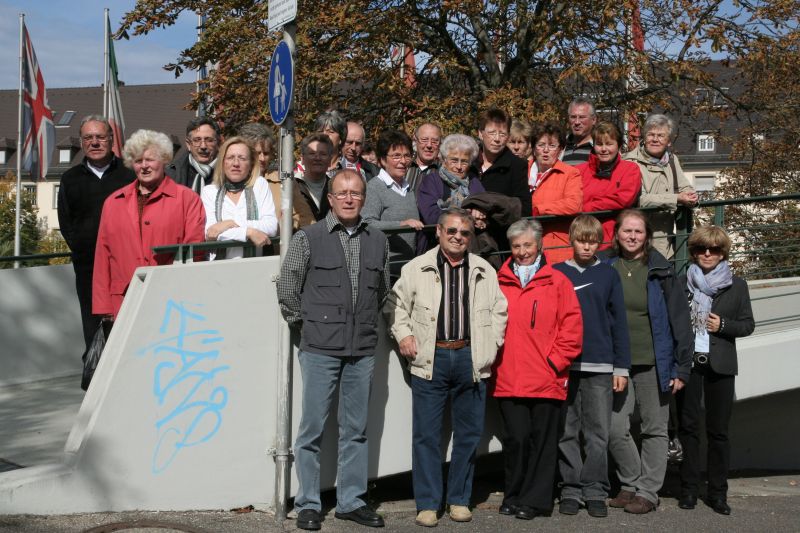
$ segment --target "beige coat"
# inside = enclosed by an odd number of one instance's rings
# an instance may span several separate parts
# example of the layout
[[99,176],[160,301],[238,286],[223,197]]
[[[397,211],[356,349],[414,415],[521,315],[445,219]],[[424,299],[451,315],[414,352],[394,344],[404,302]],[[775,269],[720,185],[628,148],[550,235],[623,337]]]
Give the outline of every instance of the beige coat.
[[[418,351],[416,358],[410,361],[410,370],[412,374],[427,380],[432,380],[437,323],[442,295],[442,287],[437,263],[438,245],[436,247],[403,266],[401,276],[388,295],[383,311],[392,336],[399,341],[410,335],[415,337]],[[498,349],[503,343],[507,318],[507,302],[499,287],[496,273],[488,262],[476,255],[469,253],[469,288],[471,348],[473,363],[473,377],[475,381],[489,377]]]
[[674,253],[672,246],[668,237],[674,234],[675,218],[678,194],[682,192],[694,192],[694,188],[685,176],[677,157],[673,156],[677,179],[678,191],[674,190],[675,181],[673,177],[673,173],[670,164],[663,167],[650,162],[651,158],[640,145],[635,149],[623,155],[623,159],[635,162],[640,167],[642,178],[642,189],[638,207],[658,207],[661,211],[647,213],[654,232],[653,247],[668,259],[672,257]]

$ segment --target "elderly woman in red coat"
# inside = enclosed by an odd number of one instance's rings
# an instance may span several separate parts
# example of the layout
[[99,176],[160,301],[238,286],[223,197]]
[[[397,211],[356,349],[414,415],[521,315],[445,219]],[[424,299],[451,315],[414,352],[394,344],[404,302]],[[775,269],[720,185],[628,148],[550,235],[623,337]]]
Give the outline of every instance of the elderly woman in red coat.
[[96,248],[93,278],[93,314],[116,317],[134,272],[138,267],[169,264],[173,261],[173,254],[153,254],[152,246],[199,242],[204,241],[205,215],[200,197],[188,188],[177,184],[163,171],[174,155],[172,141],[165,134],[149,130],[138,130],[126,142],[123,151],[124,164],[135,171],[137,180],[109,195],[103,206]]
[[566,398],[570,364],[581,352],[583,337],[581,309],[572,284],[567,277],[547,264],[542,252],[542,226],[536,221],[523,219],[512,224],[507,231],[512,257],[505,262],[498,273],[500,287],[508,302],[508,320],[504,345],[499,352],[495,365],[493,395],[498,401],[505,428],[503,443],[505,470],[505,491],[500,513],[528,520],[551,512],[553,507],[553,488],[557,465],[559,420],[562,405]]

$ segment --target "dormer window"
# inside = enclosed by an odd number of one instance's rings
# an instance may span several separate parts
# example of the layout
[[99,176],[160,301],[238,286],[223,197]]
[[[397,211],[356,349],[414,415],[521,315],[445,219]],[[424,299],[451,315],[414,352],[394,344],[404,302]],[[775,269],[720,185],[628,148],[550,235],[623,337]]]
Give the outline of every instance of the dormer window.
[[708,133],[702,133],[697,135],[697,152],[715,152],[715,139],[713,135]]

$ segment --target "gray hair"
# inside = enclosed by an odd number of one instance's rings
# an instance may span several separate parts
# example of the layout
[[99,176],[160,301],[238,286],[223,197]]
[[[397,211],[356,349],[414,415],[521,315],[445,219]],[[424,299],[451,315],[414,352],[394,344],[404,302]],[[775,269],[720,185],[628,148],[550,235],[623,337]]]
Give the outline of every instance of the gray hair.
[[529,232],[532,233],[537,244],[537,247],[541,253],[542,245],[542,240],[543,230],[542,226],[538,221],[529,219],[520,219],[509,226],[506,235],[510,244],[515,239]]
[[443,226],[444,222],[449,217],[458,217],[463,221],[468,222],[474,231],[474,220],[470,213],[466,210],[461,208],[455,207],[450,207],[442,211],[437,221],[438,226]]
[[140,129],[133,133],[126,142],[123,149],[123,158],[125,166],[129,168],[133,168],[133,162],[142,156],[144,152],[150,149],[154,149],[162,162],[166,164],[172,160],[173,154],[173,143],[166,134],[152,130]]
[[654,128],[660,128],[667,127],[669,138],[672,139],[675,128],[675,124],[673,120],[667,116],[662,114],[652,114],[646,119],[642,129],[642,136],[644,137],[648,132]]
[[252,122],[241,126],[238,132],[238,136],[250,140],[255,143],[260,142],[267,142],[272,144],[273,140],[272,134],[268,126],[262,123]]
[[461,134],[451,134],[444,138],[440,147],[440,158],[443,160],[447,158],[452,151],[468,152],[471,164],[477,157],[479,152],[479,148],[476,141],[471,137]]
[[336,132],[340,137],[342,145],[347,137],[347,122],[343,115],[338,110],[331,110],[323,113],[317,117],[314,126],[314,130],[317,132],[321,132],[328,128]]
[[99,122],[104,124],[106,128],[109,135],[113,135],[113,131],[106,117],[98,114],[91,114],[82,118],[80,123],[79,132],[87,122]]
[[590,108],[590,116],[595,116],[596,115],[594,103],[590,99],[580,96],[582,97],[577,97],[572,100],[568,107],[568,114],[572,109],[574,107],[580,105],[588,105]]

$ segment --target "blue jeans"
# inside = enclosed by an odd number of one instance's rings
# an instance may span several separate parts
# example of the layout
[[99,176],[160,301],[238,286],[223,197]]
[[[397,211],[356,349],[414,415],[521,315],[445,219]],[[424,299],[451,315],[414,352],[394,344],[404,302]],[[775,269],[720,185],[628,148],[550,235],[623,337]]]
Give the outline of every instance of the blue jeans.
[[[559,466],[563,484],[560,499],[572,499],[580,501],[605,500],[609,491],[608,468],[608,446],[613,398],[613,377],[611,373],[597,373],[570,371],[566,415],[563,432],[559,444]],[[581,433],[583,433],[585,460],[581,452]]]
[[339,429],[337,481],[337,512],[348,513],[366,504],[362,497],[366,493],[368,474],[368,446],[366,432],[369,399],[374,368],[374,356],[352,357],[338,357],[311,353],[300,350],[299,361],[303,380],[302,413],[298,434],[295,443],[295,461],[299,487],[295,500],[295,510],[312,509],[320,511],[320,462],[319,457],[323,431],[337,384],[339,385],[338,423]]
[[414,495],[418,510],[437,510],[441,508],[443,491],[442,478],[442,422],[446,402],[450,397],[453,434],[452,452],[447,487],[447,503],[453,505],[469,505],[471,494],[476,451],[484,428],[486,385],[483,380],[477,382],[473,381],[473,366],[470,346],[457,350],[436,348],[431,381],[411,375],[413,406],[413,441],[412,466]]

